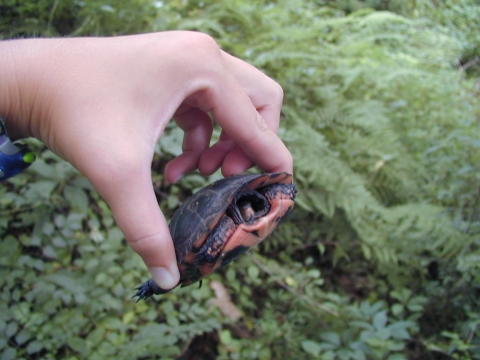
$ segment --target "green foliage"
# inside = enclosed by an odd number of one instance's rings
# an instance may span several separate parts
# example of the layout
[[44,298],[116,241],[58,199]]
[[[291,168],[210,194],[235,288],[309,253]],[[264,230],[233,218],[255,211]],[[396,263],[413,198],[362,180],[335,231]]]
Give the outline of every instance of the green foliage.
[[132,0],[108,1],[98,0],[78,1],[70,0],[66,1],[52,0],[27,1],[9,0],[4,0],[0,8],[1,19],[0,24],[0,35],[5,38],[16,37],[41,36],[59,36],[93,35],[97,36],[136,33],[152,28],[158,10],[154,2],[146,0]]
[[[299,189],[298,205],[288,221],[256,250],[206,281],[202,288],[187,287],[162,296],[161,300],[135,303],[130,298],[134,288],[149,276],[139,258],[128,248],[105,203],[82,176],[35,141],[29,142],[40,157],[28,171],[0,186],[0,283],[2,298],[0,316],[0,358],[176,358],[192,349],[200,334],[213,342],[212,352],[217,359],[475,359],[480,357],[479,316],[480,267],[479,68],[476,58],[480,53],[480,3],[471,0],[357,1],[176,1],[154,2],[131,0],[118,2],[92,1],[8,1],[0,6],[0,31],[4,37],[67,35],[109,35],[171,29],[199,30],[212,34],[222,47],[265,71],[284,87],[285,97],[280,134],[295,158],[295,181]],[[175,185],[167,187],[160,172],[164,163],[179,153],[183,133],[171,124],[158,144],[153,177],[161,208],[169,216],[186,197],[220,175],[206,179],[196,174],[187,176]],[[215,294],[208,284],[213,280],[223,282],[243,316],[240,323],[233,323],[210,303]]]

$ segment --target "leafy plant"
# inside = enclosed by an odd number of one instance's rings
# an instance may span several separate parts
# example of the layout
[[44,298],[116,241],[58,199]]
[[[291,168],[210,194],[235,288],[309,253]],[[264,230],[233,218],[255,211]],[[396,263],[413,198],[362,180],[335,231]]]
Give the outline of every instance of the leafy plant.
[[[1,184],[0,191],[0,354],[0,359],[31,358],[176,358],[202,354],[204,358],[231,359],[474,359],[480,357],[479,304],[480,215],[478,69],[479,2],[467,0],[367,1],[193,1],[26,1],[1,4],[0,31],[3,37],[70,35],[114,35],[158,30],[181,29],[209,32],[225,50],[256,65],[281,84],[285,92],[280,135],[295,158],[295,179],[299,191],[296,209],[282,226],[254,251],[204,282],[203,288],[178,289],[154,301],[136,303],[130,298],[135,288],[149,276],[141,261],[127,246],[106,204],[81,175],[34,140],[28,141],[39,157],[28,171]],[[161,173],[166,161],[179,154],[183,133],[171,124],[157,146],[152,178],[161,208],[169,217],[184,199],[216,178],[190,174],[174,185],[166,185]],[[243,318],[234,322],[209,301],[216,295],[209,285],[213,280],[222,282]]]

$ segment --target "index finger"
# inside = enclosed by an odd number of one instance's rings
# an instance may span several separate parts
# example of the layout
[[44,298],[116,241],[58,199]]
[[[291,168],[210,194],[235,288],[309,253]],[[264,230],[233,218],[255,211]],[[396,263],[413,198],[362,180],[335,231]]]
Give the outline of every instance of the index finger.
[[255,108],[262,116],[271,130],[276,134],[278,131],[280,119],[280,114],[283,98],[283,90],[279,84],[258,69],[244,61],[229,54],[222,51],[226,66],[230,72],[246,93]]
[[[254,163],[267,172],[274,172],[285,171],[289,173],[293,173],[293,160],[290,153],[284,144],[280,139],[269,127],[266,122],[254,106],[250,99],[239,85],[233,82],[227,85],[230,89],[221,91],[217,96],[218,101],[215,102],[212,109],[215,118],[222,128],[237,144]],[[224,100],[222,98],[222,94],[235,94],[234,96]]]
[[256,109],[251,100],[243,89],[233,76],[226,76],[223,72],[223,77],[217,81],[212,81],[206,90],[204,86],[194,96],[194,102],[205,111],[211,111],[224,132],[236,143],[255,164],[267,172],[278,172],[283,171],[293,173],[293,160],[289,151],[277,135],[271,130],[266,122]]

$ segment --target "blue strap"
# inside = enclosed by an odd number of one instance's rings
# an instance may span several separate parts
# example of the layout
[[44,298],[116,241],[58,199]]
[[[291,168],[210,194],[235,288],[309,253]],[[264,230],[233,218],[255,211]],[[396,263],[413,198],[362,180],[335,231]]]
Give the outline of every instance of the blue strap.
[[15,145],[9,138],[2,118],[0,114],[0,181],[5,180],[17,174],[31,165],[35,159],[35,156],[31,150],[25,145],[16,143]]

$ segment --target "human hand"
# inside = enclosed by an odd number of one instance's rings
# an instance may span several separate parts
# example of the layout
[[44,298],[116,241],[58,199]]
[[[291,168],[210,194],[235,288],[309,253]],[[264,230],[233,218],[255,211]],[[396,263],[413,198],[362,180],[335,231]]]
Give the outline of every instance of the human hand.
[[[0,42],[0,109],[11,138],[34,136],[43,141],[53,151],[71,163],[88,178],[110,207],[118,224],[132,248],[142,257],[156,283],[164,289],[174,288],[179,279],[173,244],[166,221],[160,210],[153,191],[150,169],[155,145],[172,116],[185,133],[182,154],[168,164],[165,171],[165,179],[173,184],[183,175],[197,168],[204,174],[210,174],[221,167],[225,176],[240,173],[255,164],[267,172],[292,171],[292,157],[277,135],[283,93],[279,85],[252,66],[221,51],[213,39],[201,33],[185,32],[167,32],[151,34],[106,38],[36,39]],[[223,132],[218,143],[209,148],[213,124],[208,112],[212,112]]]

